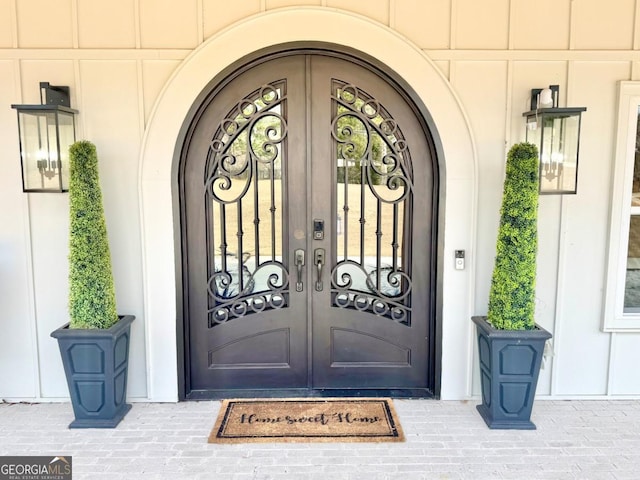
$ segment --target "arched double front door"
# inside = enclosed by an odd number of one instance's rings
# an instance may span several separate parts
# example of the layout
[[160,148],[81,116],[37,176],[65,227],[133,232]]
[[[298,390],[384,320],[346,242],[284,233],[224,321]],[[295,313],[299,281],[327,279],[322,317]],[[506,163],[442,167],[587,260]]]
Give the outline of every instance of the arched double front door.
[[386,76],[359,59],[323,52],[301,51],[276,55],[241,68],[211,91],[192,118],[183,148],[179,173],[184,291],[185,392],[187,398],[284,392],[359,394],[369,392],[433,396],[436,378],[435,317],[437,162],[431,138],[411,100]]

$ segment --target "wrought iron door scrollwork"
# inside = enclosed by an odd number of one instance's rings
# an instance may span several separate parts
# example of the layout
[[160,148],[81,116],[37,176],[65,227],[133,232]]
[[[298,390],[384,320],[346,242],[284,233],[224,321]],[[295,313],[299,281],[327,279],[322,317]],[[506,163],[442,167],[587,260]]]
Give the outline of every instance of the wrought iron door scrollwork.
[[[339,211],[340,224],[336,231],[337,259],[331,274],[333,307],[348,308],[389,318],[396,322],[411,326],[411,220],[413,201],[413,173],[409,148],[398,124],[379,102],[354,85],[334,79],[332,87],[333,111],[332,130],[338,182],[335,200]],[[359,218],[353,219],[353,213],[359,210]]]
[[282,216],[282,175],[287,133],[286,110],[286,85],[283,80],[263,86],[240,101],[219,124],[208,151],[205,170],[204,185],[207,226],[208,275],[207,288],[209,303],[209,327],[269,309],[279,309],[287,306],[289,289],[288,271],[283,259],[282,251],[284,228]]

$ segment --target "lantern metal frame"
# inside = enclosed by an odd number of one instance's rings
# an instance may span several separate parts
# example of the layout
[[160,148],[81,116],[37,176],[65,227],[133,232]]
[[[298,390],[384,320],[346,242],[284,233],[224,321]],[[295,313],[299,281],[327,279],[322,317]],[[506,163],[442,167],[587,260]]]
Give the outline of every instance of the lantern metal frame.
[[[530,111],[523,113],[526,120],[526,141],[537,144],[539,152],[539,194],[543,195],[554,194],[577,194],[579,146],[580,140],[581,118],[582,112],[586,111],[587,107],[571,107],[559,108],[559,85],[551,85],[546,89],[535,88],[531,90]],[[530,136],[536,136],[536,141],[531,141]],[[549,102],[542,103],[542,96]]]
[[[63,193],[68,191],[68,162],[63,161],[68,157],[68,148],[76,139],[75,116],[79,111],[72,108],[70,104],[70,90],[68,86],[54,86],[46,82],[40,82],[40,104],[32,105],[14,104],[10,107],[17,110],[23,192],[52,192]],[[26,144],[26,138],[37,138],[38,145],[35,170],[32,165],[34,159],[29,157],[35,153]],[[40,175],[40,188],[34,187],[26,176],[31,172],[35,172],[36,168]],[[26,121],[27,116],[36,123]],[[62,124],[61,119],[70,123]],[[49,185],[45,185],[45,177],[48,181]],[[52,183],[53,178],[58,180]]]

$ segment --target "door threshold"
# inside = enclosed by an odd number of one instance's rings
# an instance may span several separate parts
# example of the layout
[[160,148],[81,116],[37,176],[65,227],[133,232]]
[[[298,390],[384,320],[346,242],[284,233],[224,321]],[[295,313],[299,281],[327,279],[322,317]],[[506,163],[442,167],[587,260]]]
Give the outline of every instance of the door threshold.
[[398,388],[396,389],[269,389],[257,389],[253,390],[249,389],[227,390],[193,390],[189,393],[182,400],[192,401],[203,400],[216,400],[234,398],[320,398],[384,397],[412,399],[437,399],[431,390],[424,388]]

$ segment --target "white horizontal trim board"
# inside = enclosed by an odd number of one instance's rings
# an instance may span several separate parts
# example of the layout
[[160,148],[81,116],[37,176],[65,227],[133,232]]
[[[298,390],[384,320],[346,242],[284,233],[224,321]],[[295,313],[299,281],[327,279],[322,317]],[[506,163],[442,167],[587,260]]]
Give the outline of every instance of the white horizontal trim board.
[[[639,52],[634,50],[491,50],[421,49],[433,61],[497,61],[501,60],[508,61],[628,61],[640,62]],[[166,60],[183,60],[195,50],[191,49],[126,48],[103,48],[99,49],[91,48],[54,48],[48,49],[0,48],[0,60],[20,59],[18,60],[55,60],[76,59],[99,60],[119,59]]]
[[0,49],[0,60],[12,59],[25,60],[139,60],[182,60],[192,53],[193,49],[59,49],[54,48],[50,49]]

